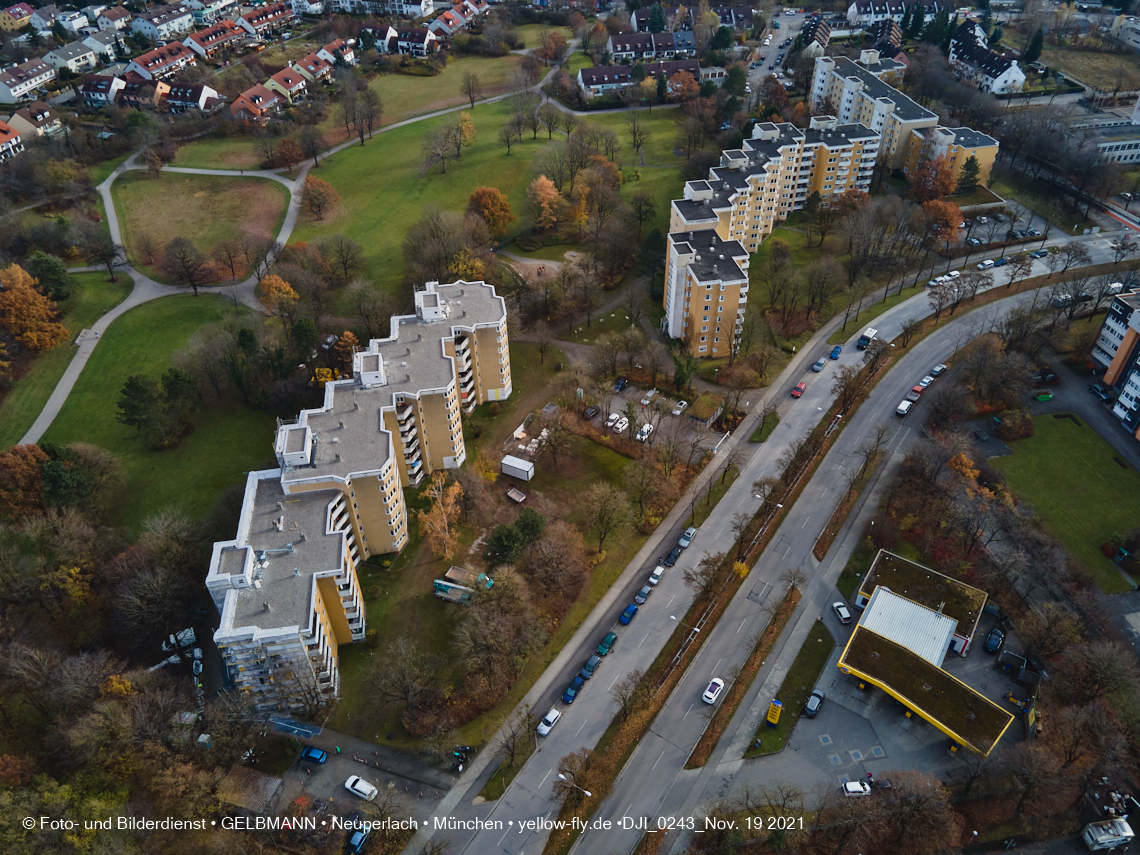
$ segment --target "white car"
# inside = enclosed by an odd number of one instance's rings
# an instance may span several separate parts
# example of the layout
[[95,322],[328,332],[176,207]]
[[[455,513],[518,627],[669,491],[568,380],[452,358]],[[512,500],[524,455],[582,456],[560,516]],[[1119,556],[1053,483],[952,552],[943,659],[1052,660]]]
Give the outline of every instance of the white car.
[[833,610],[842,624],[846,624],[850,623],[852,619],[851,614],[846,605],[841,602],[836,602],[832,604]]
[[944,277],[944,281],[949,281],[957,279],[961,276],[960,270],[950,270]]
[[611,428],[621,419],[621,415],[618,413],[611,413],[607,419],[605,425],[607,428]]
[[686,549],[690,545],[698,530],[696,527],[689,527],[684,532],[678,542],[678,544],[682,549]]
[[378,789],[373,785],[364,779],[358,776],[350,776],[345,783],[345,788],[351,793],[367,801],[373,801],[378,794]]
[[687,407],[688,406],[688,402],[684,400],[679,400],[674,408],[671,413],[676,416],[680,416]]
[[924,389],[930,386],[934,381],[934,376],[927,375],[920,380],[918,385]]
[[871,791],[871,787],[867,781],[860,780],[845,783],[842,790],[845,797],[861,797],[870,795]]
[[930,372],[932,376],[937,377],[946,371],[948,366],[944,364],[938,364],[932,368]]
[[896,409],[896,414],[904,417],[909,414],[914,405],[913,402],[903,400]]
[[652,424],[644,424],[638,431],[635,438],[640,442],[645,442],[654,429]]
[[703,701],[708,704],[715,704],[724,688],[724,681],[719,678],[713,678],[710,682],[702,697]]
[[625,431],[629,426],[629,419],[623,416],[614,424],[613,428],[614,432],[619,434]]
[[650,389],[641,400],[640,404],[644,407],[649,405],[651,401],[658,393],[656,389]]
[[548,735],[561,718],[561,713],[557,708],[552,708],[542,719],[536,729],[539,736],[544,736]]
[[987,270],[995,266],[995,261],[991,259],[988,259],[981,262],[976,266],[978,270],[982,271]]

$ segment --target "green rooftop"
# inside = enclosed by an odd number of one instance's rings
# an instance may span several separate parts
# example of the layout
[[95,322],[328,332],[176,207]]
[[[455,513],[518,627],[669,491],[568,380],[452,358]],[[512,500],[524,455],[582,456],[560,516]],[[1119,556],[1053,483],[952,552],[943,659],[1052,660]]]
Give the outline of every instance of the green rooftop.
[[868,599],[880,583],[895,593],[958,621],[958,633],[968,638],[973,635],[988,597],[986,592],[925,567],[886,550],[880,550],[873,561],[859,590],[859,594]]

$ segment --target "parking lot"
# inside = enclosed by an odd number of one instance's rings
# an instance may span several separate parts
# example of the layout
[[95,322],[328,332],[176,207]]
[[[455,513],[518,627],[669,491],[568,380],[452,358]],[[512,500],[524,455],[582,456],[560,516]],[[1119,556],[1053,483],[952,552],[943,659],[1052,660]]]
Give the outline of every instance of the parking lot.
[[[614,394],[608,412],[602,410],[591,420],[600,428],[604,429],[611,414],[616,414],[620,417],[626,417],[626,407],[632,402],[641,416],[639,424],[652,423],[656,425],[655,430],[664,429],[672,420],[684,426],[703,431],[708,434],[710,446],[715,444],[720,437],[718,433],[688,419],[688,407],[700,394],[687,395],[682,397],[659,388],[650,405],[645,407],[642,403],[648,390],[634,385],[628,385],[620,392]],[[686,408],[679,417],[672,414],[680,400],[686,401]],[[652,409],[658,409],[660,416]]]

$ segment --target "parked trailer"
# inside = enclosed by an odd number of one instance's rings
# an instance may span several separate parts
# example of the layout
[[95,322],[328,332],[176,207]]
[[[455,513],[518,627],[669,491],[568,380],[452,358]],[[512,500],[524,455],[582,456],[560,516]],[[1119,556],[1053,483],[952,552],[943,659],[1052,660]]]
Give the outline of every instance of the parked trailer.
[[509,498],[517,503],[521,503],[525,501],[526,498],[526,494],[516,488],[511,487],[507,489],[506,494]]
[[501,467],[502,473],[516,478],[528,482],[533,478],[534,472],[534,463],[511,455],[507,455],[502,458]]
[[1090,851],[1110,850],[1129,843],[1134,837],[1134,833],[1128,823],[1122,819],[1114,819],[1087,824],[1083,831],[1082,838]]
[[484,573],[477,573],[464,567],[451,566],[445,575],[446,579],[456,584],[474,589],[480,587],[484,589],[490,589],[493,585],[493,580]]

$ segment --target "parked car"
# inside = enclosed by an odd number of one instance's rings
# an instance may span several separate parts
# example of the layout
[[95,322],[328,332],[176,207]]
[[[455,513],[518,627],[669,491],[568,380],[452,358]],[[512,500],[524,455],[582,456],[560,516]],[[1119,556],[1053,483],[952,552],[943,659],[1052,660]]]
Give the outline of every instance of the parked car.
[[925,388],[920,385],[915,385],[905,396],[906,400],[913,402],[917,402]]
[[688,402],[684,400],[679,400],[676,405],[672,411],[672,414],[679,417],[688,406]]
[[1000,257],[994,261],[994,267],[1002,267],[1010,263],[1011,259],[1008,257]]
[[652,400],[659,392],[655,389],[649,389],[641,400],[640,404],[644,407],[648,406]]
[[896,409],[896,414],[904,417],[909,414],[915,403],[907,400],[903,400]]
[[814,690],[811,694],[805,706],[804,714],[809,717],[815,717],[821,709],[825,699],[824,693],[818,690]]
[[996,264],[995,260],[987,259],[977,264],[976,268],[979,270],[987,270],[993,268]]
[[861,780],[848,782],[843,785],[842,791],[845,797],[861,797],[870,795],[871,791],[870,785],[867,781]]
[[1035,228],[1031,228],[1027,230],[1027,235],[1031,237],[1042,237],[1042,232]]
[[991,630],[987,636],[984,648],[987,653],[996,653],[1001,646],[1005,637],[1005,633],[999,628],[995,626]]
[[837,360],[840,356],[842,351],[842,345],[835,345],[832,350],[829,357],[833,360]]
[[833,610],[837,616],[841,624],[849,624],[852,620],[851,613],[845,604],[841,602],[836,602],[832,604]]
[[944,279],[946,281],[950,281],[958,279],[961,275],[961,272],[958,270],[951,270],[945,274]]
[[608,417],[605,423],[605,428],[611,428],[623,417],[618,413],[611,413]]
[[693,527],[688,527],[680,538],[677,545],[682,549],[687,548],[691,543],[697,532],[697,528]]
[[939,376],[947,370],[947,366],[944,364],[938,364],[931,369],[931,375],[935,377]]
[[639,609],[637,605],[630,603],[619,617],[619,623],[622,625],[628,625],[636,615]]
[[1004,223],[1008,222],[1008,217],[1000,213],[996,213],[998,214],[994,214],[994,220],[999,223]]
[[612,651],[616,643],[618,636],[616,632],[610,631],[596,649],[596,654],[603,657]]
[[924,389],[930,386],[934,380],[934,376],[927,375],[920,380],[919,385]]
[[822,372],[825,366],[826,362],[825,358],[821,358],[812,365],[812,371],[816,373]]
[[641,605],[645,603],[652,592],[652,586],[645,584],[635,596],[634,601],[636,604]]
[[984,225],[988,223],[988,218],[985,216],[979,216],[975,218],[975,223],[980,225]]
[[724,681],[719,678],[713,678],[710,682],[702,697],[703,701],[708,704],[715,704],[724,688]]
[[801,397],[806,389],[806,383],[802,381],[795,386],[791,392],[791,396],[797,399]]
[[539,736],[544,736],[548,735],[561,718],[562,714],[558,709],[552,708],[541,720],[536,729]]
[[1018,240],[1023,239],[1028,235],[1025,231],[1018,229],[1010,229],[1007,233],[1007,238],[1011,240]]
[[628,381],[625,377],[620,377],[616,379],[614,386],[614,391],[619,392],[623,391],[628,385]]
[[600,410],[597,406],[591,406],[587,407],[583,414],[583,418],[586,420],[591,420],[599,414]]
[[1029,253],[1029,258],[1036,259],[1044,258],[1049,255],[1049,251],[1045,249],[1040,249],[1033,252]]
[[675,546],[666,557],[663,562],[664,566],[669,567],[673,567],[681,555],[682,549],[680,546]]
[[595,673],[602,658],[595,654],[589,658],[580,671],[579,674],[584,680],[589,680]]
[[976,247],[981,246],[984,242],[980,239],[975,237],[971,237],[966,240],[967,245]]
[[619,434],[625,431],[629,426],[629,419],[623,416],[622,415],[613,427],[614,432]]
[[1111,397],[1107,388],[1099,383],[1094,383],[1087,386],[1092,394],[1102,401],[1108,401]]
[[350,792],[367,801],[373,801],[376,797],[378,793],[378,789],[373,785],[364,779],[358,776],[350,776],[345,783],[345,788]]
[[651,574],[648,580],[648,584],[655,587],[658,585],[664,573],[665,569],[663,565],[658,565]]
[[562,701],[567,704],[572,704],[578,695],[584,683],[582,676],[575,676],[562,694]]
[[323,764],[327,761],[328,757],[326,752],[309,745],[300,752],[300,760],[311,762],[318,764]]
[[371,833],[371,825],[366,825],[363,829],[351,830],[345,845],[345,851],[351,855],[357,855],[364,852],[364,848]]
[[640,442],[645,442],[654,430],[653,425],[648,423],[643,425],[638,431],[635,438]]

